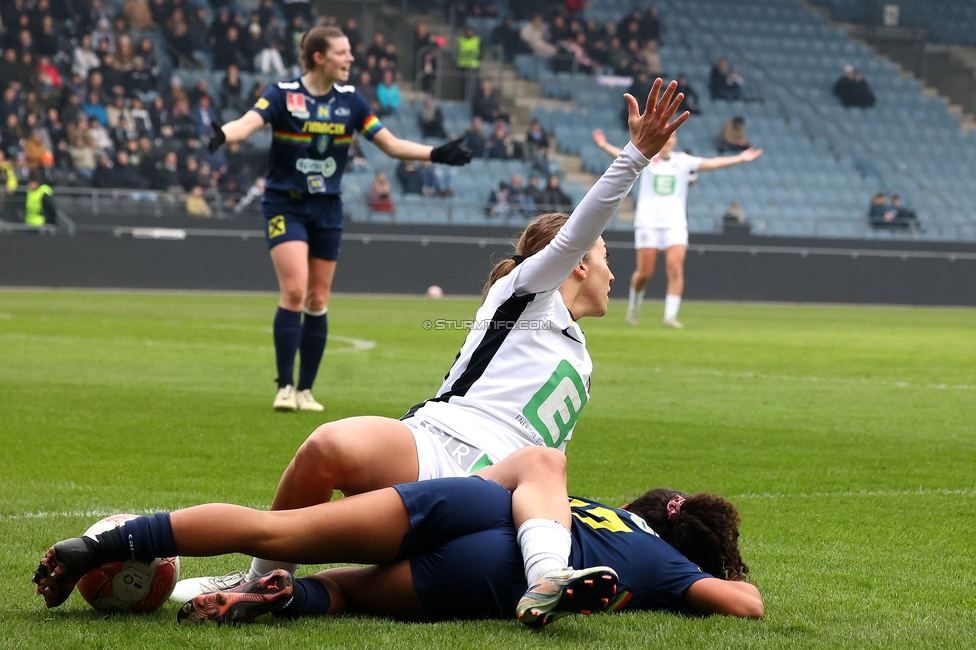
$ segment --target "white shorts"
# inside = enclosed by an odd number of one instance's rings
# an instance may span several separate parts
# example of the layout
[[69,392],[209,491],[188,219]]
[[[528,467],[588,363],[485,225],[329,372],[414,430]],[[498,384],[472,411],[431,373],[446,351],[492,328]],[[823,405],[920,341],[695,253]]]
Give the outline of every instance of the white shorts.
[[651,248],[661,250],[666,250],[672,246],[681,245],[688,246],[688,229],[686,225],[667,228],[645,227],[635,227],[635,249]]
[[438,478],[464,477],[492,464],[490,458],[481,450],[461,440],[441,426],[433,424],[423,416],[413,416],[402,421],[412,432],[417,446],[419,470],[418,480],[423,481]]

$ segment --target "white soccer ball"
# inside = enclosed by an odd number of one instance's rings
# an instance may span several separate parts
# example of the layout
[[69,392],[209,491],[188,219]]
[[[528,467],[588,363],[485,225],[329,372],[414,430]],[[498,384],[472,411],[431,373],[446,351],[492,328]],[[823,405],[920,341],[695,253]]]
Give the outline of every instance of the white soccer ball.
[[426,293],[428,298],[438,299],[442,298],[444,294],[442,288],[436,285],[433,285],[428,288]]
[[[179,578],[179,557],[155,559],[149,564],[133,560],[108,563],[85,574],[77,584],[77,588],[85,600],[97,610],[106,612],[127,613],[148,613],[156,610],[164,603],[172,592]],[[130,514],[117,514],[105,518],[94,524],[85,532],[85,536],[90,538],[118,526],[125,521],[136,518]]]

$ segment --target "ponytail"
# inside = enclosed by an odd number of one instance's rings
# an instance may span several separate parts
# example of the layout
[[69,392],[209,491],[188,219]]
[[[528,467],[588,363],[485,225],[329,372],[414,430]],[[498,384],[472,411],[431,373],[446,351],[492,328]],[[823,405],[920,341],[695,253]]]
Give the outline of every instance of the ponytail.
[[646,493],[629,505],[628,510],[641,517],[667,542],[706,572],[721,579],[737,581],[744,580],[750,569],[742,559],[738,546],[740,517],[734,505],[720,497],[706,493],[700,493],[689,496],[675,490],[659,488]]
[[[569,218],[565,213],[547,213],[536,217],[524,230],[515,247],[515,256],[524,259],[542,250],[556,235]],[[490,273],[482,295],[483,299],[496,281],[512,272],[518,264],[514,258],[510,257],[497,263]]]

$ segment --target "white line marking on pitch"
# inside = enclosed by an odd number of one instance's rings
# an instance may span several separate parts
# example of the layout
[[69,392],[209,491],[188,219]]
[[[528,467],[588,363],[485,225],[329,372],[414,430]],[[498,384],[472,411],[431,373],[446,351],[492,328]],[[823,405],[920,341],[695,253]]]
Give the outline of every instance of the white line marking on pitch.
[[341,336],[329,336],[330,339],[350,344],[352,346],[348,348],[341,348],[337,350],[333,349],[332,351],[337,353],[352,352],[356,352],[370,350],[376,348],[376,342],[373,341]]
[[[141,342],[145,346],[151,347],[156,346],[168,348],[187,349],[198,349],[205,348],[244,351],[267,351],[270,347],[264,346],[196,342],[192,343],[173,341],[162,341],[146,340]],[[2,333],[0,337],[18,340],[39,340],[66,343],[108,341],[108,339],[89,338],[85,337],[36,335],[8,333]],[[364,351],[374,349],[377,345],[375,341],[334,335],[328,339],[346,344],[350,347],[334,348],[327,348],[326,353],[344,353]],[[139,344],[140,341],[132,339],[112,339],[113,344],[124,343]],[[259,331],[265,331],[265,328],[252,328]],[[272,332],[268,327],[267,332]]]
[[873,490],[801,493],[746,493],[732,496],[729,498],[744,499],[788,499],[811,498],[879,497],[920,496],[976,496],[976,488],[961,488],[957,489],[939,488],[926,489],[919,488],[914,490]]
[[[327,348],[327,352],[341,353],[356,352],[374,349],[377,346],[375,341],[335,335],[328,336],[330,341],[335,341],[349,344],[352,347],[336,349],[332,348]],[[244,331],[255,331],[269,334],[273,334],[273,328],[267,327],[235,325],[214,325],[213,329]]]
[[[47,519],[62,518],[102,518],[112,515],[122,513],[141,515],[150,515],[162,511],[169,511],[165,508],[142,509],[120,508],[115,510],[99,509],[52,512],[42,511],[6,515],[0,514],[0,521]],[[245,507],[260,510],[267,510],[267,504],[260,506],[251,504]]]
[[787,375],[770,375],[750,371],[734,372],[720,370],[702,369],[668,368],[655,367],[654,371],[659,374],[667,370],[694,374],[698,374],[741,379],[784,380],[831,384],[854,384],[887,386],[901,388],[926,388],[940,390],[976,390],[976,386],[961,384],[914,384],[902,381],[892,381],[835,377],[831,378],[825,378],[812,376],[806,377]]
[[[976,496],[976,487],[952,489],[941,488],[906,490],[875,490],[797,493],[746,493],[735,495],[729,495],[729,499],[787,499],[820,498],[879,497],[924,496]],[[148,515],[165,510],[164,508],[144,509],[121,508],[114,510],[101,509],[54,512],[41,511],[18,514],[0,515],[0,520],[6,521],[65,518],[101,518],[122,512],[140,515]],[[245,506],[260,510],[267,510],[267,505],[252,505]]]

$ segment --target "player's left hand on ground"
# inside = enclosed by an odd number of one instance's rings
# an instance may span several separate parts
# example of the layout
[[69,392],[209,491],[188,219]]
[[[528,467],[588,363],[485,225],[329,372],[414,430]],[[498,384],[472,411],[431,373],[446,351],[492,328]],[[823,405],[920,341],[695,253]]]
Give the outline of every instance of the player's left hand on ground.
[[472,158],[472,153],[464,144],[464,138],[458,138],[443,145],[436,147],[431,151],[430,158],[431,162],[457,166],[462,166],[468,164]]
[[654,83],[648,95],[645,112],[640,114],[638,101],[629,93],[624,95],[629,111],[628,123],[632,143],[645,157],[650,158],[657,154],[677,128],[689,117],[690,113],[686,111],[671,122],[671,120],[684,98],[684,93],[676,93],[677,82],[673,81],[669,84],[662,97],[660,93],[663,82],[659,77]]
[[741,159],[746,162],[750,162],[755,160],[761,156],[763,152],[763,149],[748,148],[739,154]]
[[208,146],[209,153],[215,153],[220,147],[220,146],[226,142],[226,137],[222,129],[222,125],[214,121],[211,122],[212,132]]

